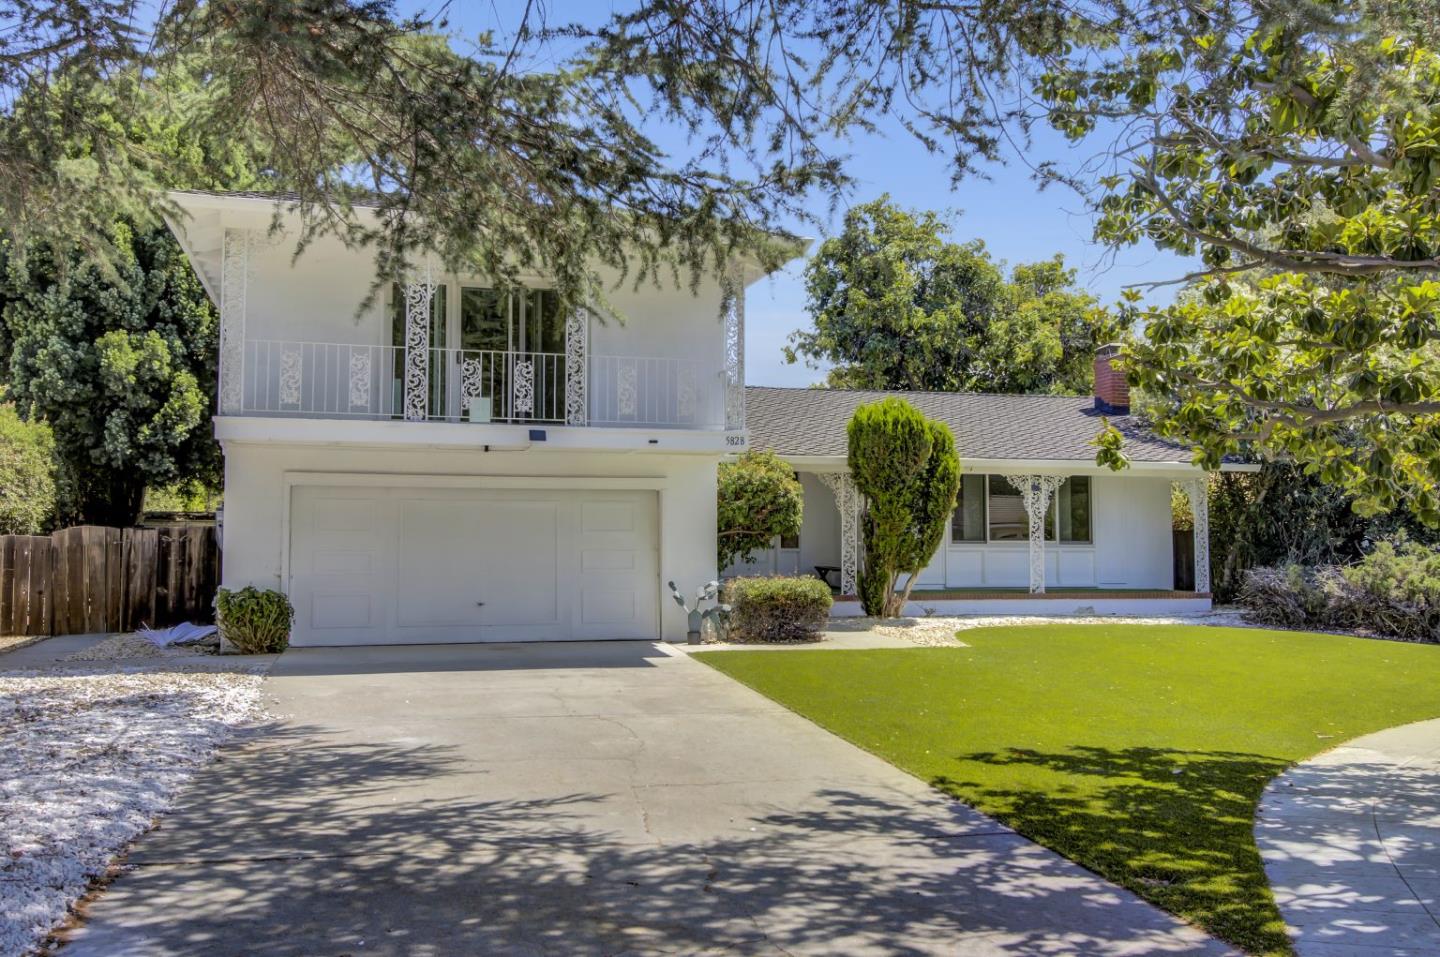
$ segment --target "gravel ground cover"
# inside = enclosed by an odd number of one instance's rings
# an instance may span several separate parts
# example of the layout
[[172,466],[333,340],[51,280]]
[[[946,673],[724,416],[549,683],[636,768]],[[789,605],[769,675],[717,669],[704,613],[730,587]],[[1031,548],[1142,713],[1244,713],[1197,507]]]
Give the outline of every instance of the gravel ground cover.
[[[955,633],[977,628],[996,626],[1037,626],[1049,624],[1116,625],[1191,625],[1217,627],[1262,629],[1268,627],[1248,620],[1241,609],[1226,608],[1200,614],[1167,616],[1112,616],[1090,615],[1062,616],[982,616],[903,618],[881,621],[863,618],[842,619],[848,631],[858,627],[868,628],[879,634],[908,639],[919,645],[937,647],[963,645]],[[1335,629],[1309,629],[1302,633],[1385,639],[1370,632]],[[827,630],[836,630],[834,619]]]
[[121,850],[170,806],[176,794],[237,728],[259,716],[261,677],[272,659],[223,658],[189,652],[150,654],[127,642],[108,639],[68,661],[37,671],[0,671],[0,897],[0,957],[20,957],[38,947]]
[[1249,627],[1239,611],[1222,610],[1198,615],[1170,616],[986,616],[902,618],[885,621],[858,619],[853,621],[869,621],[868,627],[879,634],[906,639],[923,646],[953,646],[959,644],[956,632],[982,627],[1059,624],[1130,625],[1200,625],[1226,627]]

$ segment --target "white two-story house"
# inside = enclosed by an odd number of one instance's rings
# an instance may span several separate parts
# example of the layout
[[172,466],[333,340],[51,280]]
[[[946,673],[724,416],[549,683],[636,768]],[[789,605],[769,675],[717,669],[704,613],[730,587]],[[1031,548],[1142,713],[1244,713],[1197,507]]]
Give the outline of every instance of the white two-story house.
[[[684,638],[685,618],[663,592],[668,579],[688,590],[715,577],[716,463],[746,443],[743,359],[743,290],[763,273],[743,262],[691,289],[620,287],[611,296],[617,316],[560,311],[553,288],[539,275],[521,293],[501,294],[481,280],[428,267],[371,298],[375,270],[370,253],[324,238],[295,258],[296,218],[279,205],[287,231],[271,231],[278,202],[271,196],[185,192],[173,196],[183,212],[170,224],[221,313],[220,382],[216,434],[225,452],[222,585],[280,588],[297,609],[292,641],[297,645],[615,638]],[[742,292],[726,304],[724,281]]]

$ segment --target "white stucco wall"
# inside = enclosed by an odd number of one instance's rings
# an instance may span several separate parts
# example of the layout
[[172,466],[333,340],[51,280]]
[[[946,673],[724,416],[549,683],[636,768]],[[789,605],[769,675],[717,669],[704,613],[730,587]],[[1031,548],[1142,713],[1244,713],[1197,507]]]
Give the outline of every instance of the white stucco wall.
[[[351,350],[326,345],[376,347],[367,355],[377,380],[389,380],[400,357],[394,352],[392,289],[387,285],[372,291],[375,267],[371,251],[349,248],[333,237],[319,237],[297,259],[293,233],[271,235],[252,228],[245,312],[245,409],[264,412],[277,410],[281,363],[286,343],[303,343],[304,409],[351,411],[346,390]],[[682,375],[695,397],[694,422],[699,427],[722,428],[724,413],[725,326],[720,311],[723,299],[719,279],[707,276],[693,292],[683,279],[679,288],[670,280],[640,285],[609,272],[608,308],[591,311],[589,352],[591,421],[620,422],[632,416],[651,423],[671,420]],[[487,285],[472,276],[439,274],[433,278],[444,287],[450,334],[445,347],[459,348],[460,288]],[[621,369],[633,370],[636,410],[622,414],[619,404]],[[526,279],[534,289],[551,285],[543,276]],[[537,376],[546,375],[543,359]]]
[[[1170,500],[1171,478],[1091,473],[1093,504],[1092,544],[1046,542],[1047,586],[1088,588],[1173,589],[1173,545]],[[1023,588],[1028,586],[1028,543],[950,543],[948,531],[946,540],[921,575],[918,588]],[[812,473],[800,472],[805,489],[805,513],[800,545],[800,571],[809,574],[817,564],[839,565],[839,515],[832,496]],[[729,568],[731,574],[767,572],[774,557],[758,556],[751,568]]]
[[686,618],[663,591],[663,582],[673,578],[685,589],[715,577],[715,480],[718,455],[617,454],[598,452],[397,449],[226,442],[224,538],[222,556],[222,584],[233,589],[247,585],[286,589],[287,495],[297,476],[315,482],[301,473],[340,473],[403,486],[407,481],[482,486],[486,479],[525,479],[533,487],[578,488],[595,487],[656,489],[659,501],[658,566],[655,599],[659,603],[662,638],[685,640]]
[[[250,253],[250,281],[247,289],[246,338],[391,346],[387,289],[366,310],[360,311],[376,272],[371,251],[347,248],[331,236],[315,240],[297,260],[293,235],[256,237]],[[693,293],[684,278],[679,289],[668,280],[635,288],[633,282],[611,272],[607,293],[615,314],[598,315],[592,320],[590,349],[593,355],[644,356],[709,361],[717,372],[723,370],[724,328],[720,313],[722,298],[719,280],[708,276]],[[451,285],[448,297],[451,308],[458,308],[458,285],[485,285],[472,277],[440,274],[435,279]],[[543,277],[535,276],[527,283],[538,288],[550,285]]]

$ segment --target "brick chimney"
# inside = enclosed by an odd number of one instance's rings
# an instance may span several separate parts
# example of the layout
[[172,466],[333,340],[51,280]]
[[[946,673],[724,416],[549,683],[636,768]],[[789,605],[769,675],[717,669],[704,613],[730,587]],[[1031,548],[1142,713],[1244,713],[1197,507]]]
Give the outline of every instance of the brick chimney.
[[1094,361],[1094,405],[1097,410],[1107,415],[1128,415],[1130,410],[1130,400],[1128,383],[1122,370],[1114,364],[1114,359],[1119,355],[1120,345],[1112,343],[1099,347],[1096,351]]

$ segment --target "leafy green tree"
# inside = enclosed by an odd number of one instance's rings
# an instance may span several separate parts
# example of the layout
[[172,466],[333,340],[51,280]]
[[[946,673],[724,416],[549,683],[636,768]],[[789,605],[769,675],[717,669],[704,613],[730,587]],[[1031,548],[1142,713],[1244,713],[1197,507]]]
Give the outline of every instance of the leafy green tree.
[[678,55],[683,48],[704,64],[734,63],[729,93],[740,105],[763,101],[768,109],[745,113],[782,143],[795,136],[807,147],[889,111],[929,148],[950,153],[958,177],[995,156],[1007,135],[1021,146],[1035,124],[1047,124],[1114,162],[1067,168],[1055,162],[1037,164],[1041,180],[1067,182],[1094,200],[1098,239],[1114,244],[1146,242],[1199,260],[1198,295],[1170,307],[1134,308],[1127,316],[1149,332],[1127,353],[1134,384],[1170,399],[1154,422],[1161,432],[1193,445],[1205,465],[1246,449],[1270,461],[1292,462],[1347,493],[1366,514],[1406,505],[1427,523],[1440,523],[1440,284],[1440,190],[1436,189],[1440,126],[1440,18],[1432,1],[1192,4],[1181,0],[1098,0],[1072,5],[897,2],[880,4],[768,3],[762,15],[742,0],[676,5],[654,0],[617,16],[609,45],[653,63],[666,85],[712,80],[719,66],[686,80]]
[[[1405,539],[1432,546],[1440,542],[1440,531],[1425,526],[1412,514],[1404,510],[1369,516],[1356,514],[1349,494],[1290,463],[1265,463],[1258,473],[1214,473],[1209,481],[1212,589],[1218,602],[1235,601],[1248,568],[1294,564],[1308,566],[1353,564],[1371,551],[1378,541]],[[1175,503],[1176,528],[1191,527],[1190,503],[1182,495]]]
[[35,243],[20,256],[11,245],[0,248],[0,353],[12,400],[30,418],[45,420],[52,429],[62,488],[60,519],[124,527],[138,520],[147,486],[197,479],[214,488],[219,482],[219,449],[209,432],[208,419],[214,404],[218,322],[213,306],[175,241],[164,231],[137,232],[124,224],[113,227],[109,241],[119,257],[103,266],[80,256],[57,257],[46,245]]
[[[661,118],[633,107],[655,67],[584,55],[590,42],[582,32],[544,23],[544,4],[527,4],[509,35],[483,34],[452,45],[443,13],[401,16],[391,0],[181,0],[137,17],[129,0],[0,0],[0,19],[10,26],[0,72],[0,210],[12,237],[94,247],[117,219],[148,228],[173,209],[163,190],[184,178],[185,158],[131,136],[138,114],[159,106],[169,111],[162,122],[266,172],[275,188],[292,191],[307,228],[301,246],[323,232],[374,251],[382,283],[413,267],[424,251],[502,286],[537,270],[553,278],[563,299],[604,303],[612,266],[632,281],[685,281],[746,254],[777,265],[789,247],[774,236],[815,186],[838,183],[839,168],[813,153],[780,158],[783,150],[734,127],[680,156],[668,156],[641,130],[640,121]],[[708,118],[725,103],[696,82],[671,87],[679,114]],[[199,66],[206,79],[195,97],[155,95],[168,78]]]
[[20,418],[10,403],[0,401],[0,534],[39,534],[49,529],[55,512],[55,490],[53,440],[48,428],[43,423],[27,422]]
[[723,462],[718,466],[717,513],[718,535],[718,567],[723,570],[737,560],[750,561],[756,551],[768,548],[776,537],[799,534],[803,515],[803,489],[793,469],[768,450],[748,450],[732,462]]
[[[960,482],[960,466],[952,435],[945,424],[929,419],[907,401],[894,397],[858,406],[848,425],[848,465],[857,487],[867,500],[862,522],[864,561],[858,585],[863,608],[869,616],[892,617],[901,615],[917,577],[941,543],[956,503]],[[895,592],[899,575],[908,576],[902,593]]]
[[911,213],[882,198],[849,210],[841,233],[823,243],[806,269],[806,287],[814,328],[793,333],[786,354],[788,361],[830,362],[829,384],[838,387],[909,390],[1084,393],[1090,387],[1094,348],[1119,336],[1120,326],[1090,295],[1074,288],[1075,275],[1059,257],[1015,267],[1008,280],[979,241],[960,244],[946,240],[951,228],[934,212]]
[[1059,64],[1044,87],[1052,121],[1077,138],[1116,110],[1145,119],[1143,134],[1121,145],[1134,159],[1130,173],[1103,180],[1096,236],[1110,243],[1148,242],[1201,260],[1191,293],[1167,308],[1132,308],[1147,333],[1123,357],[1133,383],[1161,400],[1152,414],[1159,431],[1194,445],[1201,463],[1214,467],[1225,455],[1249,451],[1269,461],[1297,463],[1322,481],[1343,490],[1363,514],[1407,506],[1427,524],[1440,524],[1440,191],[1440,151],[1440,58],[1435,52],[1433,6],[1381,3],[1354,6],[1319,4],[1302,12],[1253,5],[1210,21],[1182,17],[1173,39],[1150,45],[1151,56],[1115,55],[1106,66]]

